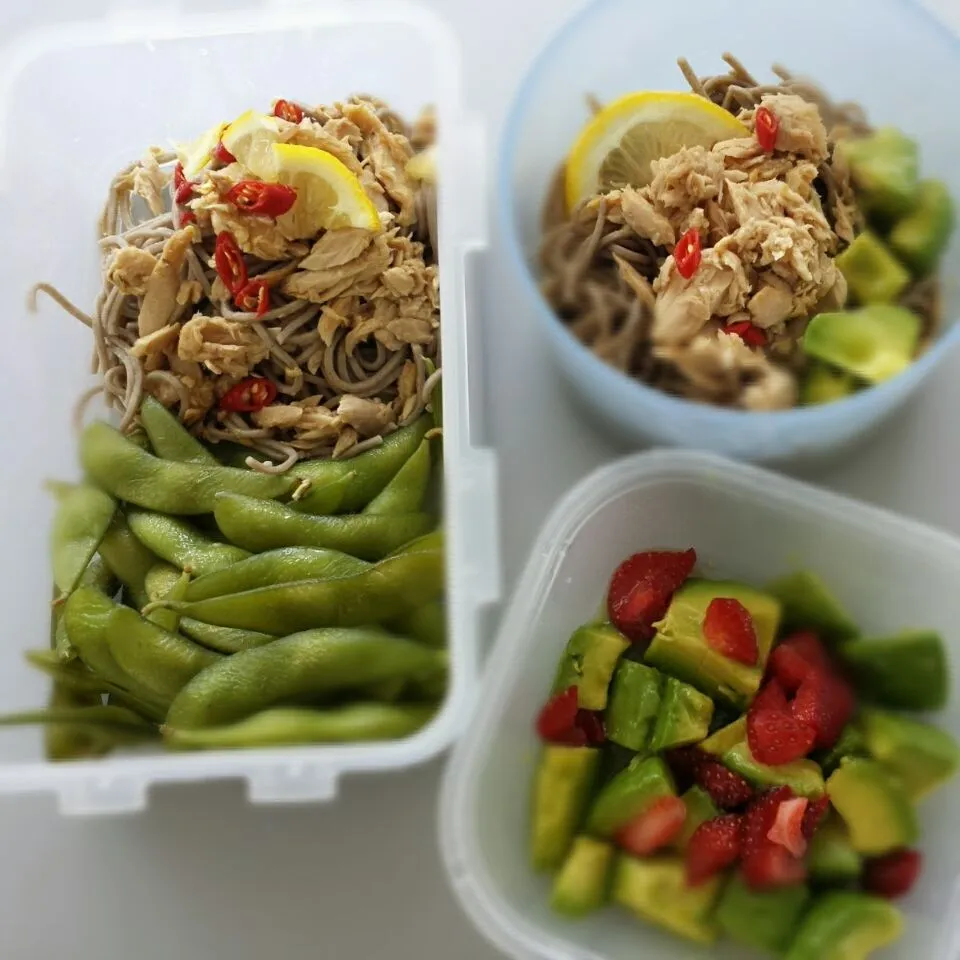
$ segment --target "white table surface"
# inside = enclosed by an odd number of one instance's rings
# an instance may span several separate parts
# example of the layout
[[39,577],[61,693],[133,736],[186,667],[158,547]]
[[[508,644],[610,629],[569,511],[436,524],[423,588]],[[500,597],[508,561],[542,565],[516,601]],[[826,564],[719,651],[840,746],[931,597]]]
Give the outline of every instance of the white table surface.
[[[317,807],[250,807],[237,784],[171,788],[155,791],[148,812],[133,818],[62,819],[48,797],[0,801],[0,956],[5,960],[222,960],[375,960],[493,960],[497,955],[463,917],[446,883],[437,849],[436,810],[441,761],[425,768],[388,778],[347,779],[335,804]],[[511,341],[511,351],[496,350],[498,393],[490,397],[489,435],[500,450],[505,583],[513,582],[532,538],[554,500],[583,474],[619,452],[589,431],[569,405],[551,367],[529,359],[542,353],[534,326],[516,313],[518,301],[494,236],[487,267],[497,283],[487,283],[483,318],[488,343]],[[814,480],[960,533],[960,499],[953,471],[960,457],[960,359],[943,367],[934,383],[877,438],[844,465],[817,473]],[[451,21],[462,39],[467,105],[486,120],[492,160],[502,119],[528,61],[581,0],[423,0]],[[0,36],[59,17],[95,16],[106,8],[105,0],[33,0],[28,4],[0,3]],[[927,0],[925,4],[960,31],[960,7],[955,0]],[[526,417],[548,425],[540,431],[512,431],[522,395]],[[566,450],[563,470],[543,450]],[[190,7],[216,8],[221,0],[194,0]]]

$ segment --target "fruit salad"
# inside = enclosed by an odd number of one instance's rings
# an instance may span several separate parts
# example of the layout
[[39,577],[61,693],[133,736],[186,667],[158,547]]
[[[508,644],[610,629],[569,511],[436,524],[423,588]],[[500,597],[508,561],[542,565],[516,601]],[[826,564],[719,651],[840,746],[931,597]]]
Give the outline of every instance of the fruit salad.
[[583,625],[571,635],[535,727],[543,746],[533,789],[531,856],[535,869],[553,874],[552,907],[564,916],[581,917],[611,902],[677,936],[708,945],[725,936],[743,945],[790,960],[861,960],[901,936],[904,920],[891,900],[908,894],[922,871],[920,800],[953,777],[960,762],[960,747],[948,733],[912,714],[945,707],[950,677],[944,642],[935,631],[914,630],[883,637],[865,636],[815,573],[800,570],[762,587],[698,576],[696,551],[649,550],[629,557],[612,574],[603,618]]

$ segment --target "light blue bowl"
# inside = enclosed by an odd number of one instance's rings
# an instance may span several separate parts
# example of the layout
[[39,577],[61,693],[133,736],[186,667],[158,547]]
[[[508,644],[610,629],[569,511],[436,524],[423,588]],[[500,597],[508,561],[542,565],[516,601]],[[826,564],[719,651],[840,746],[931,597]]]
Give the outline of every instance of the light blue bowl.
[[675,58],[685,55],[699,74],[724,72],[721,54],[730,49],[758,76],[767,78],[772,61],[817,81],[837,100],[856,100],[865,106],[873,123],[896,125],[921,142],[923,175],[943,179],[960,202],[960,137],[956,123],[960,82],[960,40],[922,8],[905,0],[809,0],[802,8],[760,0],[740,0],[734,7],[712,0],[674,0],[670,3],[598,0],[573,18],[540,54],[517,93],[504,129],[498,170],[501,226],[524,290],[564,375],[592,412],[618,434],[632,442],[702,448],[743,460],[788,462],[831,455],[872,430],[910,397],[960,340],[960,245],[956,237],[941,267],[945,288],[945,322],[939,338],[906,372],[888,382],[827,405],[774,412],[744,412],[695,403],[663,394],[607,366],[586,349],[555,316],[538,289],[537,251],[541,236],[541,211],[552,176],[587,117],[585,97],[590,92],[605,102],[633,89],[685,89]]

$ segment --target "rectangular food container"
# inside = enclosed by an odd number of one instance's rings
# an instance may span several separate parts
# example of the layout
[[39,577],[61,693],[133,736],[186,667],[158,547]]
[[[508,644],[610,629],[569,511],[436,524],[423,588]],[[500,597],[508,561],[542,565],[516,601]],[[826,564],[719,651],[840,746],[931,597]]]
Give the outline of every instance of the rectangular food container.
[[[457,895],[479,929],[504,953],[522,960],[628,960],[642,956],[673,960],[744,960],[755,955],[732,943],[703,949],[672,937],[617,910],[607,909],[578,922],[563,919],[549,910],[549,879],[534,874],[527,860],[531,779],[539,750],[533,720],[549,691],[557,660],[572,630],[595,615],[613,570],[628,554],[653,547],[696,548],[703,573],[760,584],[798,568],[811,568],[822,577],[865,632],[891,632],[910,627],[932,627],[943,634],[956,665],[960,658],[957,584],[960,580],[960,542],[932,529],[793,480],[708,455],[683,452],[656,452],[632,456],[598,471],[580,483],[556,507],[540,535],[505,616],[486,672],[483,698],[445,776],[441,809],[442,850]],[[904,938],[876,957],[956,960],[960,944],[955,918],[960,894],[960,833],[957,829],[960,782],[956,781],[922,803],[920,818],[926,866],[918,886],[902,904],[908,919]],[[935,721],[956,736],[960,733],[960,677],[953,671],[950,707]]]
[[0,713],[43,704],[48,681],[25,664],[22,651],[47,645],[51,586],[47,540],[53,502],[41,487],[45,479],[77,477],[77,444],[70,417],[75,399],[90,382],[90,332],[45,301],[37,317],[27,314],[26,291],[35,281],[53,281],[79,304],[92,305],[100,284],[95,227],[113,173],[153,145],[195,137],[215,121],[285,96],[322,104],[359,92],[376,94],[409,117],[431,102],[437,108],[441,303],[444,374],[444,487],[451,673],[447,700],[434,722],[402,742],[194,754],[151,753],[64,764],[45,763],[39,730],[25,729],[0,733],[0,794],[52,789],[65,813],[141,810],[151,783],[243,777],[254,802],[327,800],[334,797],[340,773],[404,768],[439,753],[458,734],[465,721],[476,681],[480,609],[495,600],[499,588],[494,458],[478,444],[480,360],[470,328],[466,281],[467,255],[484,244],[481,131],[462,111],[458,46],[446,28],[423,10],[404,3],[291,3],[205,14],[201,5],[125,3],[104,20],[60,25],[16,42],[0,61],[0,234],[5,252],[0,271],[0,299],[8,337],[0,395],[6,413],[0,430],[8,455],[0,500],[0,599],[6,625],[0,651]]

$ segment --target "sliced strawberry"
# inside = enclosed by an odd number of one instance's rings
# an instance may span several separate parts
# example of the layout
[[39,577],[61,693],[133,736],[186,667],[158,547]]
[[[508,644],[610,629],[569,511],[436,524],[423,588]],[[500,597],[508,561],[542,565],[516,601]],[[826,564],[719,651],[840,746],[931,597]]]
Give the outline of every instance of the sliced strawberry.
[[756,890],[761,890],[793,885],[803,882],[806,877],[806,869],[803,861],[794,856],[782,846],[768,842],[743,858],[742,869],[743,876],[748,886]]
[[757,637],[752,617],[746,607],[735,598],[713,598],[708,606],[703,621],[703,634],[709,646],[727,658],[752,666],[757,664],[759,655]]
[[789,713],[771,710],[749,711],[747,718],[747,737],[750,750],[756,760],[763,764],[774,765],[786,764],[805,757],[813,747],[816,737],[815,729]]
[[801,796],[790,800],[785,800],[779,804],[774,822],[767,834],[767,839],[776,844],[786,849],[795,857],[802,857],[806,851],[807,841],[803,833],[803,824],[809,801]]
[[551,697],[539,713],[536,723],[537,733],[543,741],[562,743],[575,731],[578,712],[578,688],[574,685]]
[[774,823],[781,804],[794,798],[794,793],[789,787],[783,786],[760,794],[750,803],[744,815],[743,830],[743,857],[749,857],[756,851],[770,843],[767,836]]
[[611,620],[618,629],[632,641],[649,640],[653,635],[653,624],[665,614],[673,593],[682,585],[692,571],[697,559],[695,550],[691,548],[685,551],[651,551],[634,554],[622,563],[613,574],[608,593],[608,611]]
[[678,790],[683,792],[696,782],[696,774],[705,755],[694,747],[683,747],[669,750],[663,755],[677,783]]
[[686,851],[686,878],[688,886],[696,886],[704,883],[737,860],[741,851],[742,816],[737,814],[726,814],[707,821],[701,824],[692,835]]
[[816,746],[822,749],[829,749],[834,746],[854,713],[856,705],[853,690],[843,678],[833,672],[814,672],[802,683],[792,704],[792,713],[796,718],[813,727],[816,732]]
[[754,795],[754,790],[742,776],[726,768],[722,763],[702,754],[695,769],[694,778],[709,794],[715,803],[722,809],[728,810],[737,808],[751,799]]
[[785,692],[778,678],[772,677],[759,691],[750,706],[750,712],[758,712],[764,710],[772,710],[776,712],[788,712],[789,706]]
[[579,709],[576,714],[575,725],[577,729],[582,731],[588,744],[592,746],[602,745],[606,740],[606,735],[602,712]]
[[863,886],[869,891],[880,896],[891,899],[902,896],[910,891],[918,879],[922,866],[922,856],[918,850],[903,849],[870,861],[866,865],[863,878]]
[[830,799],[826,795],[818,799],[810,801],[805,812],[802,828],[803,836],[808,840],[812,839],[824,817],[825,817],[830,807]]
[[828,653],[816,635],[809,631],[803,631],[791,635],[779,643],[772,651],[767,672],[779,680],[787,693],[793,694],[812,670],[827,671],[832,669]]
[[683,801],[675,796],[666,796],[660,798],[617,833],[615,838],[618,845],[629,853],[640,857],[647,856],[673,842],[681,831],[686,817],[686,807]]

